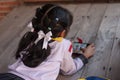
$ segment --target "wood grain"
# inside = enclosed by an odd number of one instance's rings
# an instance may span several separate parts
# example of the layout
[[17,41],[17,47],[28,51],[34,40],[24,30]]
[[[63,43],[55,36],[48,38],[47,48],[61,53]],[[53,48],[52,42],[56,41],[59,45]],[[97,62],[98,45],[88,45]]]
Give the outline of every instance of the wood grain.
[[33,7],[21,6],[23,7],[19,7],[12,11],[5,19],[0,22],[0,55],[2,51],[3,52],[5,49],[11,42],[14,38],[18,36],[21,31],[24,30],[26,24],[31,20],[34,15],[33,15],[35,11],[36,6],[35,8],[35,6]]
[[[77,33],[77,37],[78,37],[82,38],[83,42],[90,43],[95,43],[95,39],[96,40],[99,28],[103,19],[104,14],[106,10],[107,4],[94,4],[94,6],[93,4],[87,13],[87,16],[85,16],[85,21],[83,23],[83,27],[81,27],[78,34]],[[90,62],[89,64],[85,66],[81,74],[80,73],[80,77],[86,77],[86,73],[87,74],[91,75],[88,73],[88,69],[90,68],[88,68],[91,64]],[[91,62],[91,61],[92,60],[88,61]]]
[[[119,21],[117,26],[115,35],[114,40],[113,46],[112,49],[110,58],[108,67],[107,74],[106,76],[112,80],[120,80],[120,75],[119,77],[120,69],[120,61],[119,63],[120,59],[120,21],[119,12],[115,14],[119,14],[118,15],[119,20],[117,21]],[[118,7],[120,7],[120,5],[116,4],[118,5],[114,5],[116,11],[119,11]]]
[[26,31],[30,31],[29,30],[27,27],[21,32],[20,32],[18,36],[12,40],[10,44],[8,46],[2,53],[0,56],[0,73],[7,72],[8,70],[8,65],[9,65],[16,61],[15,57],[15,53],[17,49],[18,45],[19,42],[21,38],[26,32]]
[[84,77],[91,76],[95,76],[106,77],[106,73],[109,61],[109,58],[111,54],[111,50],[113,45],[113,39],[115,31],[115,27],[117,24],[117,22],[118,18],[116,17],[111,17],[107,18],[104,18],[101,25],[99,30],[98,33],[97,38],[95,42],[96,49],[95,54],[91,60],[90,60],[86,70],[84,74]]

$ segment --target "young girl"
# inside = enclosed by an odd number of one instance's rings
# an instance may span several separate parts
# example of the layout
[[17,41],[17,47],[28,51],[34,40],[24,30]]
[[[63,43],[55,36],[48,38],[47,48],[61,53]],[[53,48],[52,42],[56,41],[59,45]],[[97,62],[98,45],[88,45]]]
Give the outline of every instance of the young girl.
[[16,53],[16,57],[17,61],[13,64],[9,66],[9,73],[5,73],[0,75],[0,80],[56,80],[57,77],[60,71],[65,75],[69,75],[73,74],[79,70],[88,62],[88,58],[93,55],[94,51],[94,45],[92,44],[85,49],[84,54],[82,54],[76,58],[74,60],[72,57],[72,48],[71,44],[73,44],[68,40],[64,39],[64,38],[67,34],[72,23],[73,18],[70,12],[62,7],[50,4],[45,4],[47,5],[42,6],[42,8],[38,8],[37,7],[35,16],[32,20],[32,26],[33,28],[31,32],[27,32],[22,38],[19,44],[18,49]]

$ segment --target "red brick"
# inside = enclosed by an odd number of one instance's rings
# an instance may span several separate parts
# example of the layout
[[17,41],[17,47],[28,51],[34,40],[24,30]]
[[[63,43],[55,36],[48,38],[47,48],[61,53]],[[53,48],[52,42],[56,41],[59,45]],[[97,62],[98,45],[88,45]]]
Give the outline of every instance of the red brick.
[[0,1],[0,5],[9,5],[14,6],[15,5],[19,5],[19,2],[17,1]]
[[6,16],[0,16],[0,22],[4,17]]
[[0,11],[9,11],[13,9],[11,6],[0,6]]
[[74,1],[72,0],[24,0],[24,2],[44,2],[47,1],[45,2],[49,1],[47,2],[57,1],[55,2],[60,1]]
[[0,13],[0,16],[6,16],[8,14],[6,13]]

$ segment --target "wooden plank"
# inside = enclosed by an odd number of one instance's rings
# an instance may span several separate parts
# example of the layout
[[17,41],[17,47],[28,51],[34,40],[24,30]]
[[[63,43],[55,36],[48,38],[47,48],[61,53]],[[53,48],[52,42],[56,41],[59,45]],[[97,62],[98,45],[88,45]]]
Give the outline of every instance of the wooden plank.
[[[0,42],[0,52],[2,53],[4,50],[11,42],[24,28],[27,23],[31,20],[34,15],[34,14],[36,7],[35,5],[34,7],[30,6],[32,7],[22,6],[20,7],[19,7],[12,11],[5,19],[1,21],[0,26],[0,37],[1,35]],[[9,39],[8,37],[9,35]]]
[[[117,17],[118,15],[118,13],[115,14],[114,15],[113,8],[115,12],[116,11],[118,10],[114,7],[117,5],[109,4],[104,17],[99,30],[98,33],[96,41],[95,40],[96,48],[95,54],[94,56],[90,61],[85,72],[84,73],[83,77],[92,76],[97,76],[106,77],[107,67],[108,69],[109,58],[110,58],[113,45],[113,43],[116,31],[116,26],[117,28],[119,18]],[[111,14],[112,12],[113,14]]]
[[[120,78],[118,74],[118,72],[120,68],[119,61],[118,63],[119,57],[119,41],[120,35],[119,37],[119,32],[120,26],[119,28],[120,22],[119,24],[120,20],[117,21],[119,21],[117,26],[118,26],[116,29],[116,34],[115,32],[116,35],[114,37],[114,41],[111,53],[109,60],[109,64],[106,66],[108,66],[106,74],[107,74],[106,77],[110,78],[112,80],[119,80]],[[110,8],[112,12],[116,12],[112,14],[111,12],[111,15],[109,11],[109,14],[111,16],[115,16],[115,14],[117,18],[120,18],[119,15],[120,11],[119,7],[120,9],[120,4],[111,4],[109,10],[110,12]]]
[[[32,7],[28,7],[22,6],[23,7],[19,7],[15,9],[8,15],[7,16],[5,19],[0,22],[0,35],[4,34],[5,31],[9,29],[7,28],[11,28],[10,25],[12,25],[17,21],[21,20],[21,18],[22,18],[26,16],[27,18],[26,14],[27,16],[29,12],[34,12],[33,8],[31,11],[30,8]],[[21,14],[24,15],[23,17],[21,15]],[[23,14],[23,12],[24,12],[24,13]],[[27,12],[28,12],[28,13],[27,14]],[[33,13],[32,14],[33,16]]]
[[68,39],[73,38],[74,40],[74,38],[78,32],[81,27],[81,23],[82,24],[84,20],[84,16],[86,16],[89,9],[91,5],[92,4],[78,4],[77,7],[73,13],[72,11],[73,15],[73,23],[67,36]]
[[87,13],[87,16],[83,16],[85,19],[83,23],[79,25],[81,25],[82,26],[79,31],[77,35],[76,36],[76,37],[80,37],[84,42],[94,42],[96,38],[97,32],[101,23],[102,19],[106,9],[106,4],[93,4]]
[[56,4],[59,5],[64,8],[67,9],[74,15],[74,13],[73,13],[77,7],[77,5],[73,4]]
[[[77,35],[76,36],[76,37],[80,37],[83,41],[84,42],[90,43],[94,43],[96,39],[96,36],[102,21],[106,8],[107,5],[105,4],[93,4],[87,13],[87,16],[83,17],[85,18],[85,21],[81,24],[82,26],[79,31]],[[80,75],[79,73],[79,77],[84,77],[86,72],[87,72],[87,68],[89,65],[85,67],[84,67],[83,71],[82,71]]]
[[15,53],[17,49],[18,44],[22,36],[23,36],[25,32],[29,30],[27,27],[15,38],[13,39],[15,40],[11,41],[11,42],[5,50],[4,53],[3,51],[1,56],[0,54],[0,73],[3,73],[8,71],[8,65],[11,64],[16,61],[15,58]]
[[106,12],[105,16],[119,16],[120,14],[120,7],[119,6],[120,4],[118,3],[114,4],[109,4],[109,7]]
[[[119,63],[120,59],[120,30],[119,32],[120,28],[120,16],[119,19],[118,25],[116,29],[116,34],[114,38],[114,42],[112,50],[112,53],[110,58],[110,62],[108,66],[107,74],[107,78],[108,77],[112,80],[120,80],[120,75],[119,77],[120,70],[119,72],[120,68],[120,61]],[[115,6],[118,7],[120,8],[120,4],[119,6]],[[118,9],[118,8],[117,7],[117,9]]]
[[104,18],[102,23],[98,32],[97,38],[95,42],[96,48],[95,54],[91,60],[90,60],[85,72],[84,71],[84,75],[81,77],[94,76],[106,77],[106,73],[107,69],[106,71],[109,62],[109,58],[111,53],[111,49],[113,45],[113,39],[115,31],[115,26],[116,28],[118,18],[116,17],[107,17],[109,18]]
[[[74,8],[76,9],[72,11],[74,18],[73,23],[70,30],[68,35],[67,38],[72,39],[70,38],[74,39],[74,37],[75,37],[77,32],[78,32],[81,27],[80,24],[82,24],[84,20],[85,19],[81,16],[86,16],[89,9],[91,5],[89,4],[80,4],[76,6],[78,7]],[[80,72],[77,73],[71,76],[66,76],[60,75],[57,80],[76,80],[80,75],[79,76]],[[70,8],[68,7],[68,9],[72,9]]]

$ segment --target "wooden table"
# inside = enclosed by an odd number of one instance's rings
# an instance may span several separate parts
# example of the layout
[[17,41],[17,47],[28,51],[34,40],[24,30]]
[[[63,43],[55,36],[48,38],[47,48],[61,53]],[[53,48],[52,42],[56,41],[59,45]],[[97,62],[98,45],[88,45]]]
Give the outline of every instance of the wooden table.
[[[120,4],[67,4],[61,5],[63,4],[60,5],[68,9],[72,12],[74,17],[74,21],[71,27],[70,32],[67,37],[69,39],[73,39],[74,41],[76,37],[78,37],[82,38],[84,42],[95,43],[96,48],[94,57],[92,57],[87,65],[75,74],[70,76],[65,76],[59,75],[58,79],[56,80],[76,80],[81,77],[94,76],[104,77],[108,78],[112,80],[120,80],[120,75],[119,77],[120,69],[120,61],[119,63],[120,57],[119,59],[120,55]],[[14,59],[14,54],[16,50],[18,43],[20,39],[25,32],[29,30],[26,26],[30,20],[31,20],[34,15],[35,10],[37,6],[23,6],[25,5],[18,7],[11,12],[5,19],[0,22],[0,72],[6,72],[8,64],[9,64],[13,63]]]

